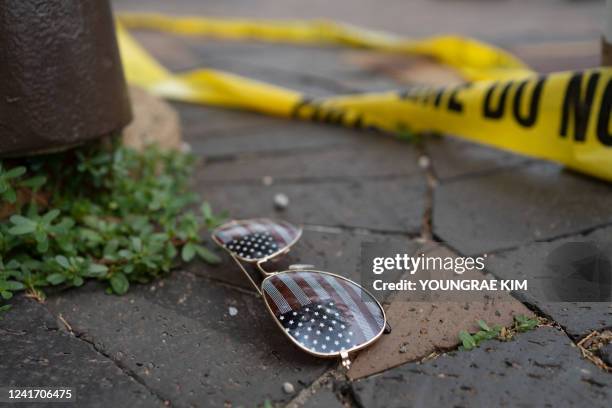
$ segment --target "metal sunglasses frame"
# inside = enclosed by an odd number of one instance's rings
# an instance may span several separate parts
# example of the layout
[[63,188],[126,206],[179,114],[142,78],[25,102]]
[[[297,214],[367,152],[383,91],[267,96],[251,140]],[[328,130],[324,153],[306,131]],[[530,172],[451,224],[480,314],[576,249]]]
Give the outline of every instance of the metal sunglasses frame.
[[[290,265],[287,270],[279,271],[268,271],[263,268],[263,264],[288,253],[295,243],[301,238],[303,230],[302,226],[295,226],[297,233],[295,238],[284,247],[273,253],[262,258],[254,259],[249,259],[240,256],[229,249],[217,238],[217,231],[233,225],[245,225],[257,221],[277,222],[275,220],[264,218],[257,218],[255,219],[232,220],[216,227],[212,232],[212,238],[214,242],[225,250],[230,255],[240,268],[263,299],[268,311],[272,316],[274,321],[281,330],[284,335],[290,339],[292,343],[302,350],[311,355],[323,358],[335,358],[340,357],[342,360],[342,366],[349,370],[351,362],[348,354],[367,347],[379,339],[383,333],[390,333],[390,329],[384,309],[378,300],[368,291],[357,283],[343,276],[329,272],[317,270],[311,265]],[[266,297],[263,292],[263,286],[267,279],[280,274],[294,273],[295,272],[311,272],[329,275],[347,281],[356,286],[369,295],[376,303],[381,310],[384,321],[383,327],[373,338],[360,345],[344,351],[335,353],[320,353],[312,351],[302,345],[286,332],[275,315]],[[253,278],[241,262],[256,266],[263,278],[259,286],[253,279]]]

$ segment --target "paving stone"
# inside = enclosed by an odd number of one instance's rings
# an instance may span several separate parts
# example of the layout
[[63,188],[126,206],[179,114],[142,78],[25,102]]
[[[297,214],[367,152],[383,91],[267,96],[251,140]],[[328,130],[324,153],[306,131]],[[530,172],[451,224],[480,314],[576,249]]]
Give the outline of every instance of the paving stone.
[[319,390],[304,403],[303,408],[341,408],[345,406],[338,400],[338,398],[330,388],[324,388]]
[[322,47],[304,45],[299,47],[285,44],[269,44],[253,42],[241,42],[232,44],[228,41],[199,41],[194,38],[187,41],[194,53],[198,54],[207,66],[228,71],[281,85],[285,84],[314,96],[325,96],[335,94],[374,90],[372,82],[378,82],[379,89],[383,80],[386,86],[393,85],[391,89],[398,87],[392,80],[365,70],[353,62],[352,57],[354,51],[348,48],[330,46]]
[[37,386],[52,387],[72,387],[76,396],[76,407],[105,407],[118,406],[145,407],[164,406],[163,402],[146,388],[121,370],[115,363],[95,350],[91,345],[70,335],[60,328],[54,316],[42,305],[22,297],[17,297],[13,303],[12,309],[0,315],[0,348],[2,355],[0,362],[0,384],[5,387],[10,386],[33,387]]
[[[296,387],[296,393],[320,376],[331,365],[331,361],[318,359],[301,352],[287,339],[268,314],[262,301],[257,297],[218,285],[185,272],[177,271],[167,278],[150,285],[133,286],[127,295],[120,297],[105,295],[99,286],[90,285],[59,297],[48,300],[49,307],[57,313],[61,313],[75,331],[137,375],[146,386],[170,401],[173,406],[214,406],[251,407],[268,400],[279,402],[292,398],[283,392],[282,383],[289,381]],[[238,312],[232,317],[229,312],[231,306]]]
[[[531,315],[531,312],[518,301],[505,292],[479,292],[459,295],[454,297],[445,295],[428,301],[414,300],[411,295],[399,292],[389,298],[390,306],[386,309],[387,318],[393,329],[391,333],[383,336],[375,343],[357,356],[349,372],[350,379],[362,378],[380,372],[407,362],[425,358],[433,352],[456,347],[459,343],[458,334],[461,330],[478,331],[476,321],[481,319],[490,324],[509,326],[513,323],[513,315]],[[457,255],[444,246],[430,245],[417,253],[424,253],[429,257],[456,257]],[[484,275],[476,270],[469,270],[462,274],[461,279],[483,279]],[[446,279],[449,273],[430,271],[432,279]],[[425,271],[419,269],[414,276],[425,276]]]
[[450,137],[440,137],[431,135],[424,138],[426,150],[431,160],[433,168],[439,180],[443,182],[454,179],[459,178],[485,174],[508,167],[513,167],[530,162],[526,157],[462,140],[458,138]]
[[[405,248],[406,253],[415,253],[420,245],[416,241],[404,237],[379,234],[368,234],[346,231],[306,229],[300,239],[292,248],[288,254],[284,255],[276,262],[263,265],[266,270],[273,271],[286,270],[289,265],[296,264],[303,264],[314,265],[316,269],[330,272],[344,276],[358,283],[362,282],[359,266],[362,244],[366,242],[386,243],[393,246]],[[217,265],[209,265],[199,261],[191,262],[185,266],[187,270],[197,275],[239,286],[249,290],[254,290],[252,286],[241,270],[229,256],[225,255],[221,264]],[[382,302],[386,300],[388,293],[382,292],[376,298]],[[259,278],[259,272],[253,269],[252,276]]]
[[200,124],[193,126],[189,123],[185,124],[185,139],[191,146],[194,153],[210,158],[225,157],[240,154],[254,154],[266,152],[282,153],[308,149],[331,149],[341,146],[352,145],[365,138],[382,137],[377,134],[332,126],[307,122],[292,122],[288,120],[279,120],[271,126],[235,129],[227,128],[220,132],[208,131],[208,126],[204,120],[200,119]]
[[519,334],[512,342],[488,341],[474,351],[450,353],[421,364],[408,364],[353,384],[354,395],[360,406],[374,408],[449,406],[460,407],[485,406],[536,407],[547,406],[570,407],[609,407],[612,377],[582,358],[579,352],[564,334],[552,328],[545,327],[531,332]]
[[293,90],[310,97],[326,97],[340,94],[344,94],[358,91],[343,86],[339,81],[335,81],[313,75],[307,75],[294,72],[286,71],[281,68],[267,68],[256,66],[242,62],[228,62],[227,60],[216,59],[207,61],[206,67],[219,70],[277,86]]
[[199,183],[208,182],[220,183],[253,181],[261,183],[265,177],[272,177],[273,182],[289,180],[300,180],[352,178],[356,179],[365,178],[420,175],[422,171],[418,165],[418,153],[412,145],[380,135],[379,139],[375,137],[361,139],[353,146],[340,146],[334,149],[319,151],[310,150],[301,153],[282,155],[249,155],[233,160],[215,161],[198,168],[198,172],[195,176]]
[[594,330],[600,330],[607,327],[612,327],[612,302],[561,302],[547,292],[551,284],[547,281],[542,281],[538,278],[546,275],[546,267],[549,255],[555,250],[562,249],[564,244],[579,242],[594,243],[606,254],[612,253],[612,227],[598,229],[591,233],[584,235],[578,235],[549,242],[527,244],[517,249],[490,255],[487,261],[487,269],[493,274],[502,278],[526,279],[533,289],[521,293],[521,298],[525,301],[534,305],[562,325],[569,334],[576,338],[580,338]]
[[212,138],[227,134],[236,133],[240,131],[248,135],[254,130],[286,125],[292,123],[290,120],[268,116],[252,112],[200,105],[187,103],[171,102],[173,106],[178,112],[180,116],[185,138],[190,141],[203,138],[212,137]]
[[193,52],[182,37],[169,35],[165,33],[148,30],[132,30],[130,33],[138,43],[160,63],[167,69],[173,72],[179,72],[185,70],[186,67],[192,67],[202,62],[198,54]]
[[[321,182],[315,183],[288,183],[280,185],[265,186],[261,184],[244,185],[230,184],[221,186],[204,184],[198,184],[197,188],[213,207],[225,209],[235,218],[270,217],[282,218],[295,223],[318,225],[333,227],[347,227],[366,228],[372,230],[415,234],[419,232],[424,208],[424,188],[422,180],[413,178],[398,178],[381,180]],[[287,195],[290,200],[289,207],[283,211],[275,211],[272,197],[280,193]]]
[[537,163],[526,167],[509,169],[478,177],[442,184],[436,189],[434,197],[433,226],[435,235],[463,254],[478,254],[500,249],[509,248],[535,240],[545,240],[586,230],[612,221],[612,188],[609,184],[564,170],[555,164]]

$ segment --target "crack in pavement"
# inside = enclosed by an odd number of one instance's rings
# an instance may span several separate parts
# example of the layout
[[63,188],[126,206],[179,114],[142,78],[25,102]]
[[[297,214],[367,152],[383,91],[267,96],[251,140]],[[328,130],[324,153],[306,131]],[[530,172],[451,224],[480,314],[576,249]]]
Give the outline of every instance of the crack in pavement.
[[342,373],[342,368],[339,364],[337,368],[332,368],[325,372],[318,378],[313,381],[309,386],[303,389],[290,401],[284,406],[287,408],[298,408],[303,406],[316,392],[330,384],[333,384],[334,381],[342,381],[347,382],[346,376]]
[[[581,342],[586,338],[592,334],[592,333],[576,338],[568,332],[567,328],[553,318],[552,316],[545,312],[538,306],[528,299],[523,297],[518,293],[511,292],[510,295],[516,299],[524,305],[538,317],[547,320],[550,326],[563,333],[572,343],[579,350],[581,350],[582,357],[605,372],[611,372],[612,368],[611,368],[604,364],[605,368],[599,365],[586,355],[585,354],[584,349],[581,345]],[[601,329],[602,331],[612,329],[612,326],[608,326]]]
[[416,147],[419,153],[419,166],[424,170],[427,183],[424,200],[424,212],[422,217],[421,234],[421,238],[425,241],[433,241],[433,218],[434,196],[435,190],[440,183],[439,179],[436,173],[432,159],[426,149],[424,143],[417,143]]
[[486,169],[478,171],[472,171],[466,174],[441,178],[440,177],[439,184],[444,185],[452,184],[458,182],[480,178],[506,171],[517,168],[528,167],[537,164],[541,164],[541,161],[527,158],[518,162],[494,167],[489,169]]
[[[494,255],[509,252],[523,248],[535,243],[553,243],[556,241],[577,236],[585,237],[601,229],[604,229],[612,226],[612,221],[609,221],[582,229],[570,232],[555,235],[547,238],[537,239],[523,243],[513,246],[502,248],[496,249],[491,251],[487,251],[487,254]],[[478,254],[470,254],[473,256]]]
[[84,332],[76,331],[66,320],[61,314],[56,314],[44,303],[42,303],[48,312],[54,317],[61,322],[65,329],[65,330],[71,337],[88,344],[97,353],[112,362],[120,371],[145,388],[150,394],[161,402],[164,406],[171,407],[172,404],[169,398],[166,398],[160,394],[155,390],[147,385],[143,378],[118,360],[114,358],[107,352],[98,346],[93,339],[87,338],[88,334]]

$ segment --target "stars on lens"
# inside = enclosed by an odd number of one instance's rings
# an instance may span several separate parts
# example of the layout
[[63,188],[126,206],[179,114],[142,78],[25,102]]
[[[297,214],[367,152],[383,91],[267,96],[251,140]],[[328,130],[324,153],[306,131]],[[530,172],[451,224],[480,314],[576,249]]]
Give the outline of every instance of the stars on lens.
[[258,232],[240,236],[230,241],[225,246],[231,251],[243,258],[250,259],[257,259],[265,257],[274,253],[278,250],[278,245],[275,241],[274,237],[268,232]]
[[325,354],[331,354],[350,349],[356,344],[359,344],[359,340],[352,341],[350,337],[353,336],[352,327],[352,323],[344,317],[339,312],[334,306],[333,301],[325,304],[310,304],[297,309],[293,309],[278,317],[279,321],[286,330],[288,334],[296,340],[302,346],[312,351]]

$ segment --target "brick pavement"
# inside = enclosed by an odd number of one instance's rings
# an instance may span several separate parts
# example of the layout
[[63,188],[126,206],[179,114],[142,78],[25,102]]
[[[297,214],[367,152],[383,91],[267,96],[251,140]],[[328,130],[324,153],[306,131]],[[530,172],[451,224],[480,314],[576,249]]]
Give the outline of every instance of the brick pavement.
[[[358,357],[348,381],[332,361],[322,361],[296,352],[267,316],[262,304],[231,262],[214,267],[192,262],[161,281],[135,288],[123,297],[108,297],[94,284],[50,298],[44,306],[22,298],[0,323],[3,356],[0,362],[0,385],[20,373],[22,382],[67,383],[76,385],[82,406],[261,406],[267,399],[280,406],[459,406],[506,405],[605,406],[610,399],[611,376],[581,357],[575,343],[592,331],[612,326],[612,310],[609,304],[555,303],[536,297],[485,302],[420,304],[383,299],[390,316],[396,317],[394,333]],[[401,142],[382,135],[176,103],[187,141],[203,160],[194,176],[194,188],[216,208],[229,210],[234,217],[273,215],[306,225],[304,237],[288,257],[287,263],[305,262],[358,279],[357,261],[362,241],[394,241],[413,253],[425,248],[454,256],[489,253],[488,271],[498,277],[532,276],[548,252],[570,240],[590,240],[609,248],[612,219],[610,186],[544,163],[448,138],[431,137],[419,145]],[[116,0],[117,8],[274,17],[293,16],[309,17],[328,16],[417,36],[437,31],[444,20],[446,29],[466,33],[515,49],[543,70],[593,65],[596,55],[577,46],[568,58],[541,57],[548,41],[564,44],[596,41],[599,2],[449,2],[393,2],[371,14],[374,2],[281,2],[266,0],[257,7],[245,7],[245,2],[168,2]],[[394,88],[398,83],[355,63],[355,52],[334,49],[306,48],[187,39],[153,33],[137,33],[137,38],[167,66],[177,70],[206,65],[239,73],[318,95]],[[508,343],[491,342],[472,352],[454,352],[457,332],[481,318],[508,325],[511,314],[530,313],[528,308],[555,321],[559,326],[539,328]],[[272,205],[275,193],[285,193],[290,200],[289,208],[280,214]],[[428,157],[432,167],[425,171],[418,164],[420,157]],[[285,381],[295,386],[293,394],[283,391]],[[433,351],[442,356],[419,363]],[[229,306],[239,312],[230,316]],[[430,237],[441,242],[432,246]]]

